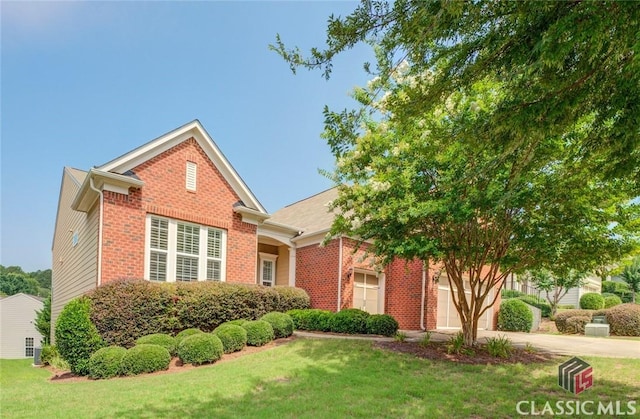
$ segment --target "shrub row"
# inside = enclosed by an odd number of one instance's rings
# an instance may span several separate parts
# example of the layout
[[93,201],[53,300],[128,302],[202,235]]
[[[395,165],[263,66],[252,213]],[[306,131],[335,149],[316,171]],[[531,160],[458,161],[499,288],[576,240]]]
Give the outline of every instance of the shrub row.
[[591,322],[593,315],[604,315],[610,326],[610,333],[619,336],[640,336],[640,305],[631,303],[619,304],[607,309],[593,310],[569,310],[558,314],[555,318],[555,323],[558,330],[562,333],[583,333],[585,324]]
[[385,314],[377,314],[371,315],[364,311],[357,309],[344,309],[339,312],[335,313],[326,310],[314,309],[296,309],[287,312],[293,320],[295,328],[299,330],[331,332],[353,334],[374,334],[378,335],[391,336],[395,335],[399,327],[398,323],[392,316]]
[[518,299],[528,304],[538,308],[541,310],[541,317],[550,317],[551,313],[551,306],[548,301],[542,298],[537,297],[532,295],[526,295],[518,297]]
[[285,312],[292,309],[310,307],[310,300],[305,291],[299,288],[281,287],[264,287],[253,285],[215,282],[177,283],[156,283],[143,280],[120,280],[105,284],[88,293],[88,298],[91,302],[90,317],[99,334],[107,345],[132,346],[138,337],[159,333],[172,334],[183,329],[196,328],[206,332],[212,331],[222,323],[239,318],[255,320],[272,311]]

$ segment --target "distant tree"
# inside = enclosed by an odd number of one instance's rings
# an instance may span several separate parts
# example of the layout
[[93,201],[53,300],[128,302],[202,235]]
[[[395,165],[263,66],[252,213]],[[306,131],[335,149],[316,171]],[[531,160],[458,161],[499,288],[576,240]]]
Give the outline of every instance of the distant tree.
[[45,270],[36,270],[38,271],[28,273],[28,276],[33,277],[38,283],[41,288],[51,289],[52,281],[52,269],[47,269]]
[[23,273],[18,273],[14,271],[6,271],[0,274],[0,291],[5,293],[8,295],[14,295],[20,293],[35,295],[38,295],[39,290],[38,283],[35,279],[27,276]]
[[636,257],[632,263],[626,266],[620,275],[623,280],[627,283],[632,294],[632,302],[636,303],[636,293],[640,292],[640,257]]
[[7,266],[7,267],[0,265],[0,274],[7,273],[13,273],[18,274],[25,275],[25,273],[20,266]]
[[554,274],[548,270],[543,269],[535,271],[529,273],[529,278],[535,287],[545,292],[546,298],[551,306],[551,316],[555,316],[559,302],[568,292],[571,288],[580,287],[584,284],[585,273],[580,272],[573,270],[569,270],[559,274]]
[[44,304],[42,310],[36,312],[36,316],[35,327],[40,333],[43,337],[43,344],[50,344],[51,326],[51,295],[45,299]]

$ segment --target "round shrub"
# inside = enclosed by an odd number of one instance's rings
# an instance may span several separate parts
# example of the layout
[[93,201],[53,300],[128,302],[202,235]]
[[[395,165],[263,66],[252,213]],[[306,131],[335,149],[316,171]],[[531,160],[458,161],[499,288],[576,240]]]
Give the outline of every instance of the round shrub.
[[362,310],[353,308],[348,309],[344,309],[334,314],[331,319],[330,324],[330,330],[336,333],[359,334],[367,334],[367,320],[370,314]]
[[640,336],[640,304],[628,303],[615,306],[606,311],[606,319],[610,326],[611,333],[618,336]]
[[171,360],[171,356],[169,352],[166,348],[159,345],[149,344],[141,344],[128,349],[122,359],[121,368],[121,373],[125,375],[135,375],[145,373],[149,373],[168,369]]
[[224,350],[223,344],[218,336],[208,333],[199,333],[184,338],[178,346],[177,352],[178,356],[183,363],[187,363],[197,365],[210,362],[214,362],[222,357]]
[[586,310],[574,309],[561,312],[556,315],[554,320],[556,325],[557,330],[562,333],[573,333],[569,327],[568,328],[567,322],[571,317],[582,316],[591,318],[593,314],[593,310]]
[[591,321],[591,316],[574,316],[567,319],[565,333],[574,334],[583,334],[585,330],[585,325]]
[[239,326],[241,326],[249,320],[243,319],[235,319],[237,320],[233,320],[223,323],[224,324],[231,324]]
[[230,353],[242,350],[245,346],[247,342],[247,331],[241,326],[234,324],[228,323],[218,326],[213,332],[222,342],[224,353]]
[[580,308],[583,309],[594,310],[598,310],[604,308],[604,297],[598,293],[587,293],[582,295],[579,301]]
[[518,331],[529,332],[532,326],[533,320],[533,315],[526,303],[518,299],[508,299],[501,303],[498,315],[498,329],[506,331]]
[[273,329],[275,338],[285,338],[293,335],[294,325],[292,318],[288,314],[279,312],[269,312],[259,319],[270,323]]
[[329,331],[330,329],[331,318],[333,317],[334,313],[326,310],[314,309],[294,309],[287,312],[291,317],[294,322],[294,326],[297,330],[320,331]]
[[367,333],[372,334],[387,336],[391,337],[395,335],[398,330],[399,326],[398,322],[391,316],[386,314],[376,314],[370,315],[367,319]]
[[56,344],[59,353],[64,360],[68,362],[71,370],[74,374],[83,375],[88,375],[88,363],[90,356],[104,345],[97,329],[90,319],[91,301],[85,297],[81,297],[72,300],[64,307],[56,322],[55,334]]
[[622,304],[622,300],[616,295],[609,295],[611,296],[606,296],[604,299],[604,308],[606,309]]
[[175,337],[175,341],[176,347],[177,348],[183,339],[189,336],[196,335],[194,334],[205,333],[200,330],[201,329],[194,328],[191,328],[180,331]]
[[148,335],[141,337],[136,340],[136,345],[143,344],[153,344],[162,346],[166,348],[173,357],[176,352],[176,338],[167,334],[157,333],[159,334],[154,334]]
[[270,323],[262,320],[257,320],[253,321],[248,321],[241,326],[246,330],[247,334],[247,345],[254,346],[262,346],[271,341],[275,339],[273,328]]
[[116,346],[103,347],[97,351],[90,357],[88,365],[89,373],[89,377],[95,379],[104,379],[117,376],[121,370],[122,361],[127,351],[124,347]]

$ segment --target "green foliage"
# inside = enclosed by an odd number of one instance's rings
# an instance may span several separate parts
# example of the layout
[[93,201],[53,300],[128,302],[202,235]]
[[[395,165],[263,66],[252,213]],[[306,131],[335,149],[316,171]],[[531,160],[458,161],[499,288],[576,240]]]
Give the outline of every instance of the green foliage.
[[287,312],[290,315],[294,322],[294,327],[299,330],[316,331],[329,331],[331,327],[331,320],[334,315],[334,313],[327,310],[313,309],[295,309]]
[[212,333],[216,335],[221,340],[224,349],[224,353],[230,353],[242,350],[245,346],[247,342],[247,331],[242,326],[228,322],[217,327]]
[[179,346],[179,345],[184,338],[191,336],[196,334],[203,333],[200,329],[194,328],[190,328],[180,331],[175,337],[176,347]]
[[197,328],[206,332],[211,331],[224,322],[237,319],[256,319],[271,311],[282,311],[293,307],[302,308],[309,307],[309,298],[304,290],[286,287],[262,287],[253,285],[225,283],[214,281],[187,283],[158,283],[141,280],[124,280],[106,283],[88,294],[93,302],[91,317],[106,342],[123,346],[130,346],[141,336],[158,333],[173,334],[182,329]]
[[177,352],[178,356],[183,363],[197,365],[214,362],[220,359],[224,351],[223,343],[219,337],[214,334],[208,333],[202,333],[189,336],[183,339],[178,346]]
[[272,341],[275,337],[274,333],[273,328],[270,323],[260,320],[251,321],[246,322],[241,326],[247,331],[247,345],[254,346],[262,346]]
[[88,374],[88,362],[91,355],[105,345],[89,316],[91,308],[91,300],[85,297],[80,297],[70,301],[63,309],[56,321],[55,336],[57,349],[60,354],[69,364],[72,372],[79,375],[84,375]]
[[405,342],[407,338],[407,334],[406,333],[401,331],[397,331],[395,335],[393,336],[395,341],[398,342]]
[[533,321],[533,314],[527,305],[522,301],[518,299],[509,299],[502,302],[500,308],[498,315],[498,329],[506,331],[518,331],[529,332],[531,329]]
[[41,357],[41,361],[43,365],[50,365],[53,358],[60,356],[55,345],[45,344],[42,346]]
[[36,317],[34,325],[38,331],[43,337],[42,343],[46,345],[50,344],[51,328],[51,296],[48,296],[44,301],[42,310],[36,311]]
[[168,350],[160,345],[146,344],[137,345],[127,350],[121,361],[121,373],[124,375],[136,375],[144,373],[149,373],[168,369],[171,360],[171,356]]
[[584,334],[585,329],[585,325],[591,322],[591,316],[574,316],[569,318],[568,318],[566,322],[566,326],[563,333],[574,334]]
[[640,336],[640,304],[629,303],[618,305],[606,310],[606,319],[610,326],[611,333],[618,336]]
[[462,353],[465,345],[464,333],[459,332],[455,335],[450,337],[447,342],[446,346],[448,354],[458,354]]
[[0,273],[0,291],[10,296],[15,294],[22,293],[33,295],[38,295],[38,284],[36,280],[27,276],[26,274],[11,272]]
[[279,312],[269,312],[259,319],[270,323],[273,329],[274,333],[276,339],[289,337],[293,334],[294,326],[293,320],[288,314]]
[[347,308],[349,309],[344,309],[334,314],[331,319],[330,324],[330,330],[335,333],[358,334],[367,334],[367,320],[370,314],[362,310],[353,308]]
[[372,334],[381,335],[391,337],[395,335],[398,330],[399,326],[398,322],[391,316],[387,314],[375,314],[369,316],[366,321],[366,325],[367,333]]
[[546,269],[539,269],[529,272],[529,280],[539,289],[545,292],[547,300],[550,306],[550,316],[554,316],[558,308],[559,302],[567,293],[572,288],[579,287],[583,285],[586,273],[572,269],[565,269],[559,268],[556,273]]
[[632,302],[636,303],[636,293],[640,293],[640,257],[636,257],[630,264],[625,267],[620,276],[628,285],[632,295]]
[[551,305],[546,301],[542,299],[535,296],[529,295],[524,295],[516,298],[528,304],[538,308],[541,310],[541,317],[550,317],[551,313]]
[[605,303],[604,299],[601,294],[595,293],[585,293],[580,297],[579,304],[581,309],[592,310],[597,310],[601,309],[605,307]]
[[617,305],[622,304],[622,300],[616,295],[612,295],[604,297],[604,308],[607,309],[613,307]]
[[136,345],[145,344],[153,344],[161,346],[166,348],[173,357],[176,353],[176,349],[177,345],[176,338],[170,335],[158,333],[144,336],[137,339],[135,343]]
[[89,377],[95,379],[105,379],[114,377],[120,374],[123,359],[127,351],[125,348],[117,346],[111,346],[102,348],[97,351],[90,357],[88,365],[89,373]]
[[425,331],[423,336],[422,337],[419,342],[419,345],[423,347],[427,347],[430,343],[431,342],[432,332],[430,331]]
[[569,325],[568,321],[573,317],[586,317],[591,319],[593,312],[592,310],[587,310],[576,309],[565,311],[560,313],[555,316],[555,324],[558,331],[562,333],[575,333],[575,324]]
[[520,297],[526,295],[522,292],[517,290],[507,289],[502,289],[501,293],[501,297],[503,300],[513,298]]
[[505,336],[498,335],[497,337],[490,337],[486,339],[486,346],[487,350],[491,356],[503,358],[509,358],[514,348],[511,340]]
[[243,319],[237,319],[235,320],[228,321],[222,324],[232,324],[240,326],[249,320]]

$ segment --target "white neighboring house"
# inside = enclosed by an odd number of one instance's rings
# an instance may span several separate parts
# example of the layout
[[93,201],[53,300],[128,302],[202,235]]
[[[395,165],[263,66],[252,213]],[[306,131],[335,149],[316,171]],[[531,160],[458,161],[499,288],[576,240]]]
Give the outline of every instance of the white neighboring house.
[[35,326],[36,316],[36,311],[42,310],[44,303],[40,298],[23,293],[19,293],[11,296],[0,298],[0,358],[5,359],[34,358],[34,348],[41,346],[42,335],[37,330]]
[[[575,287],[568,290],[566,294],[562,297],[557,304],[567,306],[571,305],[575,308],[579,308],[579,301],[582,296],[587,293],[601,293],[602,282],[600,278],[591,274],[584,279],[582,287]],[[519,278],[515,275],[508,277],[505,283],[505,289],[510,289],[517,290],[529,295],[535,295],[544,298],[546,297],[546,293],[537,289],[534,285],[525,279]]]

